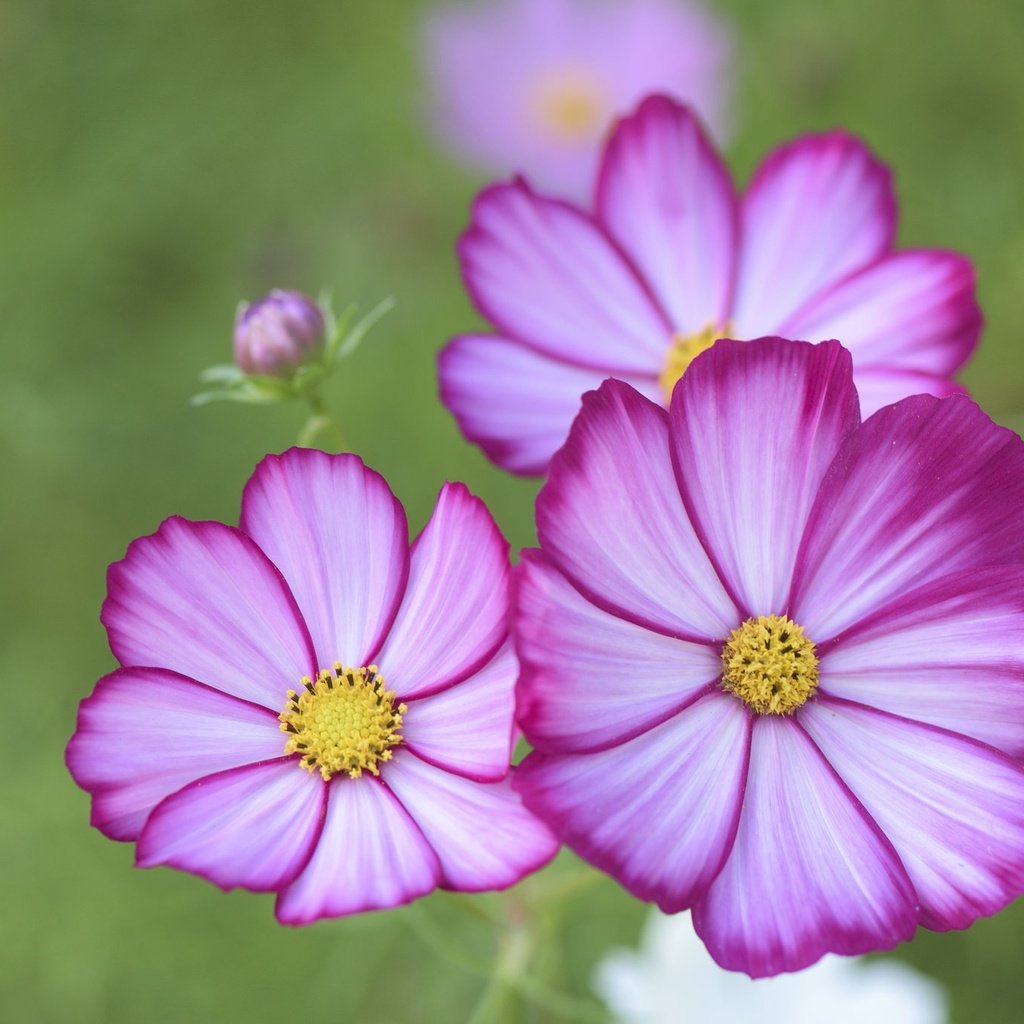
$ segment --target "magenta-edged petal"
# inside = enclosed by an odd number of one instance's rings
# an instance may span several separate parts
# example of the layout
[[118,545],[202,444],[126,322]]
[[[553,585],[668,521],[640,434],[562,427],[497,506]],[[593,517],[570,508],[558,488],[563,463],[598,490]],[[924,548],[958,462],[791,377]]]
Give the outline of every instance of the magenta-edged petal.
[[477,783],[432,765],[405,751],[387,765],[382,776],[429,841],[441,863],[443,888],[464,891],[480,891],[506,888],[545,864],[557,852],[558,844],[546,827],[523,807],[519,797],[512,791],[509,778],[493,783]]
[[475,671],[492,657],[507,636],[509,565],[508,545],[483,502],[473,496],[464,485],[448,483],[440,491],[433,515],[412,547],[408,586],[389,634],[376,659],[388,685],[402,700],[434,692]]
[[890,171],[857,139],[838,131],[822,135],[806,136],[773,151],[760,166],[741,204],[741,247],[732,324],[739,338],[780,332],[787,319],[817,293],[877,259],[891,247],[897,214]]
[[798,547],[819,486],[842,441],[859,423],[857,396],[852,382],[850,355],[836,342],[814,345],[767,338],[750,343],[722,340],[692,364],[674,392],[670,414],[673,456],[682,494],[724,581],[747,614],[774,614],[784,610]]
[[713,645],[692,643],[657,633],[600,609],[581,595],[539,552],[526,552],[516,570],[514,632],[522,668],[517,694],[519,722],[531,744],[549,752],[576,752],[606,748],[648,729],[688,703],[722,674],[720,654]]
[[334,455],[295,447],[281,455],[268,455],[258,466],[244,489],[240,527],[262,547],[288,581],[313,636],[321,669],[337,661],[357,668],[371,660],[386,634],[404,592],[408,569],[408,533],[404,511],[383,478],[354,455]]
[[288,757],[228,770],[197,780],[161,802],[150,816],[138,840],[136,861],[139,867],[166,865],[199,874],[223,889],[241,887],[256,891],[273,891],[291,882],[305,866],[320,835],[326,801],[326,786],[320,777],[302,770],[296,757]]
[[[956,253],[938,250],[910,250],[890,254],[826,291],[790,318],[779,333],[808,340],[839,339],[850,350],[857,368],[894,369],[944,377],[958,370],[975,348],[983,322],[975,294],[975,272],[969,260]],[[908,391],[900,397],[919,392]]]
[[791,600],[792,616],[815,642],[822,644],[873,611],[927,582],[953,572],[1024,560],[1024,444],[1015,434],[994,424],[973,402],[956,396],[944,399],[916,395],[879,411],[846,441],[823,484],[798,557]]
[[[499,466],[516,474],[535,475],[544,473],[554,452],[563,444],[579,408],[582,394],[598,387],[610,374],[607,370],[570,364],[541,354],[517,342],[496,336],[475,334],[456,337],[442,351],[439,358],[440,399],[456,419],[463,434]],[[626,376],[625,380],[653,401],[662,401],[662,390],[653,373],[650,377]]]
[[821,686],[827,693],[970,736],[1017,757],[1024,756],[1024,564],[951,574],[899,598],[847,631],[823,652],[820,663]]
[[722,325],[727,321],[738,230],[736,199],[728,172],[690,109],[664,96],[649,96],[632,116],[619,121],[608,143],[599,174],[596,197],[597,217],[648,280],[676,330],[684,334],[699,332],[709,325]]
[[851,955],[890,948],[912,936],[916,925],[914,890],[894,849],[794,720],[775,716],[761,716],[754,726],[747,785],[737,834],[728,861],[692,914],[694,925],[714,959],[725,968],[743,971],[755,978],[802,969],[829,952]]
[[174,673],[158,669],[136,668],[119,670],[100,680],[92,696],[81,702],[76,731],[67,748],[66,763],[77,784],[93,795],[92,823],[108,837],[119,840],[135,840],[153,808],[166,797],[199,778],[227,769],[280,756],[285,746],[276,715],[265,708],[235,698]]
[[319,841],[303,872],[279,895],[276,908],[277,920],[290,925],[308,924],[317,919],[397,906],[422,896],[436,887],[442,875],[439,861],[421,832],[387,787],[368,775],[357,779],[335,777],[328,786],[327,813]]
[[528,807],[549,824],[563,842],[588,861],[609,873],[638,898],[655,901],[666,913],[682,910],[701,897],[721,868],[732,845],[743,796],[749,745],[751,717],[740,700],[715,691],[663,724],[619,746],[595,753],[563,755],[531,753],[519,768],[514,783]]
[[291,881],[303,869],[320,835],[326,803],[326,787],[320,778],[302,770],[295,758],[287,757],[231,769],[199,779],[164,800],[151,814],[137,842],[136,865],[145,868],[166,865],[201,875],[225,890],[240,887],[262,892],[275,890]]
[[915,888],[920,906],[919,923],[940,930],[968,927],[977,917],[993,914],[1024,892],[1024,773],[1018,763],[991,748],[959,735],[902,719],[855,704],[825,699],[807,706],[800,714],[801,724],[894,845]]
[[277,569],[255,543],[239,531],[217,522],[192,522],[174,516],[163,523],[155,534],[133,541],[122,561],[112,564],[108,572],[108,593],[101,614],[115,656],[126,666],[150,666],[168,669],[212,686],[234,696],[259,703],[277,712],[285,699],[285,693],[303,675],[315,670],[315,658],[310,638],[296,603]]
[[411,699],[403,719],[402,731],[405,743],[421,758],[444,769],[478,781],[496,781],[505,777],[509,770],[514,736],[515,694],[518,665],[511,643],[507,643],[481,670],[459,683],[424,699]]
[[858,392],[863,417],[867,418],[878,410],[910,396],[924,394],[942,398],[954,395],[968,396],[968,389],[950,378],[909,371],[866,368],[862,369],[854,368],[854,379]]
[[589,598],[613,613],[667,634],[709,641],[722,639],[736,624],[737,613],[699,542],[683,506],[668,457],[668,422],[664,411],[621,382],[611,380],[586,395],[566,445],[553,459],[548,480],[537,500],[537,527],[544,553]]
[[503,335],[522,341],[548,356],[615,372],[660,373],[672,328],[627,260],[588,215],[564,202],[538,196],[522,181],[489,187],[474,202],[471,224],[460,240],[458,249],[464,280],[478,309]]

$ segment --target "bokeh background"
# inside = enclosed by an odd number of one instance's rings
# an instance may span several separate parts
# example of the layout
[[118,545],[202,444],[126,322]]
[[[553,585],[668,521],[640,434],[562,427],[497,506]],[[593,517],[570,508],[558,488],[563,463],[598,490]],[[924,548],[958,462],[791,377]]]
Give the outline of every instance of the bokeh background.
[[[505,477],[462,440],[436,398],[435,353],[448,336],[479,323],[461,292],[452,248],[480,179],[438,150],[425,128],[417,30],[426,2],[331,0],[241,6],[218,0],[1,1],[0,10],[0,319],[4,360],[0,383],[3,741],[0,745],[0,1006],[7,1021],[460,1021],[477,999],[482,980],[443,962],[420,938],[424,915],[454,941],[479,952],[487,936],[437,895],[417,907],[291,930],[275,925],[271,897],[222,893],[197,878],[167,870],[135,871],[130,847],[112,843],[88,826],[88,803],[62,765],[78,702],[114,664],[98,620],[106,565],[168,514],[236,521],[241,486],[262,454],[289,446],[304,420],[298,407],[187,406],[200,367],[228,360],[234,305],[279,284],[357,301],[365,309],[390,294],[399,304],[327,390],[352,448],[386,475],[419,528],[443,479],[463,479],[488,501],[516,548],[531,542],[534,484]],[[1024,429],[1024,6],[1015,0],[772,0],[720,0],[740,39],[732,167],[746,176],[767,147],[798,132],[842,125],[864,135],[895,168],[902,205],[901,244],[958,248],[976,260],[987,323],[982,348],[964,378],[994,419]],[[945,982],[957,1022],[1018,1022],[1024,1002],[1024,907],[1016,906],[964,933],[922,934],[896,954]],[[548,972],[559,987],[585,995],[592,964],[606,947],[635,940],[644,909],[604,881],[574,900],[560,954],[552,943]]]

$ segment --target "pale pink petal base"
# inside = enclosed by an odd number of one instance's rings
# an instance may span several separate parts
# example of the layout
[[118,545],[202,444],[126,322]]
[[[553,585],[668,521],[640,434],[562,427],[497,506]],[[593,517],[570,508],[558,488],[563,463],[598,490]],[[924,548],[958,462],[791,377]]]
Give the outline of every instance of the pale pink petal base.
[[978,917],[990,915],[1005,907],[1024,890],[1024,772],[1017,763],[1001,753],[965,737],[849,703],[825,699],[805,707],[800,720],[823,753],[893,843],[918,894],[920,923],[935,930],[966,928]]
[[237,699],[164,669],[121,669],[100,680],[93,695],[80,704],[77,729],[67,748],[66,762],[77,783],[93,795],[92,824],[112,839],[135,840],[152,809],[166,797],[195,780],[226,769],[281,756],[285,744],[276,715],[265,708]]
[[730,857],[703,900],[693,907],[694,925],[714,959],[723,967],[759,977],[803,969],[830,952],[854,955],[892,947],[911,937],[916,926],[915,895],[907,874],[890,844],[794,720],[774,716],[760,716],[754,728],[747,787],[738,830]]
[[587,600],[537,551],[526,551],[516,573],[514,632],[523,669],[517,695],[519,721],[535,748],[556,753],[594,750],[617,744],[657,724],[691,701],[721,674],[721,657],[714,645],[693,643],[656,633],[604,611]]
[[422,699],[410,699],[402,730],[405,744],[423,759],[446,770],[480,782],[496,782],[508,774],[512,753],[515,711],[515,686],[519,668],[510,641],[481,670],[457,685]]
[[241,887],[256,891],[276,891],[291,882],[306,865],[321,832],[328,788],[321,778],[302,769],[296,757],[287,757],[222,772],[199,780],[164,800],[152,813],[138,840],[136,862],[141,868],[164,864],[201,875],[223,889]]
[[608,873],[640,899],[653,900],[666,912],[681,911],[703,895],[730,852],[743,798],[750,733],[750,717],[740,701],[716,691],[661,725],[621,745],[597,753],[569,755],[530,754],[519,768],[514,784],[529,808],[552,825],[561,839],[585,859]]
[[507,888],[551,859],[558,850],[557,842],[545,826],[526,810],[506,779],[492,784],[475,783],[429,764],[406,751],[388,764],[382,776],[424,834],[439,858],[442,869],[442,887],[464,891],[478,891]]
[[367,775],[357,779],[337,776],[329,783],[326,819],[318,845],[302,873],[280,894],[275,911],[281,923],[293,925],[308,924],[316,919],[396,906],[426,894],[438,884],[441,872],[437,857],[416,825],[385,785]]

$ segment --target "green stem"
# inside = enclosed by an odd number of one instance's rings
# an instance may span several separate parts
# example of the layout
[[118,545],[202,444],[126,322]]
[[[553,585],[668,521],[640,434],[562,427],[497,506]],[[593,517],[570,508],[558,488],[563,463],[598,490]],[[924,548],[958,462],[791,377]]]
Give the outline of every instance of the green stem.
[[326,410],[319,392],[310,390],[306,393],[305,397],[310,409],[310,415],[300,432],[297,443],[301,447],[315,447],[314,443],[321,434],[328,435],[331,443],[336,451],[347,451],[347,446],[340,429]]

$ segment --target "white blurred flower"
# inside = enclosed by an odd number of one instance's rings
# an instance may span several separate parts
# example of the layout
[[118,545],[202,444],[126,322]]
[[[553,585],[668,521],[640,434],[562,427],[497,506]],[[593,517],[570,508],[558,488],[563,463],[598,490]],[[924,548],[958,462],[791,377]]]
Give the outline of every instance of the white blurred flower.
[[689,913],[667,916],[655,911],[647,921],[639,950],[613,949],[598,966],[593,985],[609,1007],[615,1024],[705,1024],[823,1024],[889,1024],[946,1024],[948,1019],[947,997],[939,983],[894,960],[861,960],[828,955],[805,971],[755,981],[717,966],[694,931]]

